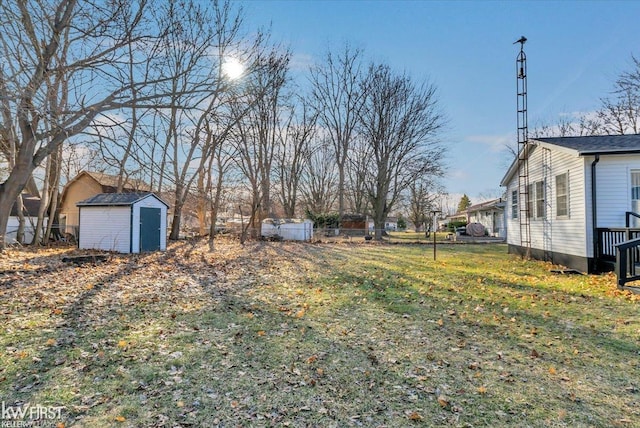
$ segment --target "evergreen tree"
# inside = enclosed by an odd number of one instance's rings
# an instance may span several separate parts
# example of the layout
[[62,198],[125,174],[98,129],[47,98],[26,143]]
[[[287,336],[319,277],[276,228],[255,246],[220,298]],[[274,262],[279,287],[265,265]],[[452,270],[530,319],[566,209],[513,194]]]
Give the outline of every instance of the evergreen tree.
[[469,198],[465,193],[461,198],[461,199],[458,205],[457,211],[460,212],[467,210],[471,205],[471,202]]

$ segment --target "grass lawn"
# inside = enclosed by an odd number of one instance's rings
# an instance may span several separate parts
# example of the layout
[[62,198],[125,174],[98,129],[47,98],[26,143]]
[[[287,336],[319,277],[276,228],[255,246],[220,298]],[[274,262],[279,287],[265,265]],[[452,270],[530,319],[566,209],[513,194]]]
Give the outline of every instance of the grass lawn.
[[220,242],[216,253],[208,253],[203,242],[178,242],[164,253],[133,256],[115,255],[108,262],[76,266],[62,261],[64,255],[80,253],[72,249],[10,250],[0,256],[0,396],[5,406],[63,406],[59,426],[120,427],[290,426],[295,427],[387,426],[640,427],[640,308],[638,296],[616,290],[614,276],[555,275],[547,263],[523,261],[507,254],[505,245],[440,245],[435,263],[430,245],[251,243],[244,247],[232,242]]

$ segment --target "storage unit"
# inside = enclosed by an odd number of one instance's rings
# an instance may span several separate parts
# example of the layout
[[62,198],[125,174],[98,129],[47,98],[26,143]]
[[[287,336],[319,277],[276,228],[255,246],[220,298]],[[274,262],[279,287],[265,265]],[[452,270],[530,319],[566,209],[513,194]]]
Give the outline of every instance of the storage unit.
[[310,220],[280,219],[265,219],[262,224],[262,236],[271,238],[278,237],[284,240],[309,241],[313,238],[313,224]]
[[82,249],[98,249],[123,253],[135,253],[162,250],[166,250],[167,210],[168,204],[152,193],[101,193],[77,203],[79,210],[79,233],[78,246]]

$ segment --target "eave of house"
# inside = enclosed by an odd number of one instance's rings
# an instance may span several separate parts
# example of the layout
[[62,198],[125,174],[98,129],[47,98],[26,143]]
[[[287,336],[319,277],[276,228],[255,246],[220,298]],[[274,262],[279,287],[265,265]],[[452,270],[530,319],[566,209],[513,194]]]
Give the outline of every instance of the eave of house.
[[[566,147],[562,145],[554,144],[547,141],[543,141],[535,139],[530,139],[529,144],[525,146],[525,151],[524,156],[527,158],[536,147],[544,148],[573,155],[577,157],[611,155],[619,155],[640,154],[640,147],[636,144],[630,144],[626,147],[611,147],[611,145],[600,148],[590,148],[581,150],[576,148]],[[518,156],[513,161],[500,183],[501,186],[506,187],[518,170]],[[578,137],[569,137],[572,138],[580,138]],[[607,136],[602,137],[607,139]],[[617,136],[613,136],[615,139]]]

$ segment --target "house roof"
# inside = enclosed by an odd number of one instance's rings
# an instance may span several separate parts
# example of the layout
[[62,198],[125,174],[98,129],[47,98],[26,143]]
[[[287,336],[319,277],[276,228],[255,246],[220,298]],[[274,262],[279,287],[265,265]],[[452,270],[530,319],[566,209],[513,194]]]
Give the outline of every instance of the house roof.
[[148,197],[154,197],[167,206],[169,205],[153,193],[143,192],[133,192],[131,193],[104,193],[98,194],[77,203],[76,206],[129,206],[139,201]]
[[[118,176],[112,175],[91,171],[84,171],[80,174],[84,173],[88,175],[98,182],[104,188],[112,188],[117,189],[118,183]],[[123,188],[130,191],[132,190],[149,192],[151,190],[150,186],[143,181],[138,179],[126,179],[123,185]],[[106,189],[105,192],[109,192]]]
[[[602,155],[640,154],[640,134],[632,134],[628,135],[613,135],[591,136],[559,137],[541,138],[531,139],[526,148],[525,156],[529,156],[530,151],[537,146],[553,149],[559,149],[573,153],[577,156]],[[515,157],[511,165],[499,185],[506,186],[511,178],[518,171],[518,157]]]
[[485,210],[496,209],[503,209],[505,205],[503,200],[500,198],[498,198],[473,205],[467,208],[466,212],[473,212]]
[[539,138],[532,140],[551,145],[561,147],[575,151],[580,156],[600,154],[617,154],[640,153],[640,134],[633,134],[631,135],[616,135],[594,136],[563,137],[549,138]]
[[[37,217],[39,209],[41,199],[39,197],[24,193],[21,195],[23,203],[23,214],[28,217]],[[11,209],[10,216],[18,217],[17,205],[14,203]]]

